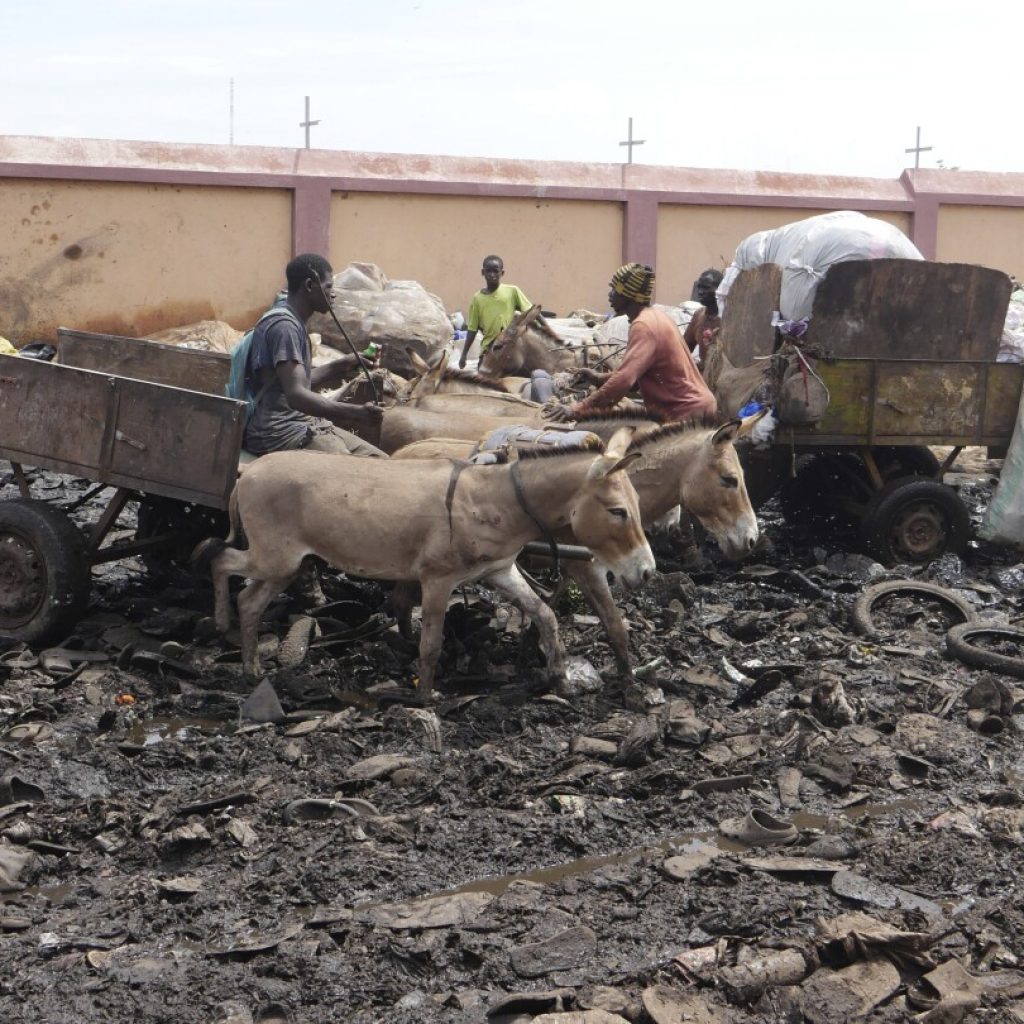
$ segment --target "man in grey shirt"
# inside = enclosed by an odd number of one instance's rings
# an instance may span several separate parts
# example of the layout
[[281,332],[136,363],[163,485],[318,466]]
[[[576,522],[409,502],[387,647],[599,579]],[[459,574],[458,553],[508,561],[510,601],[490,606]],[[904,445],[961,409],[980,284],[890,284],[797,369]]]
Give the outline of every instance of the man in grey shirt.
[[286,266],[288,293],[286,302],[265,315],[254,329],[247,374],[258,400],[249,417],[243,439],[243,448],[255,455],[293,449],[385,457],[383,452],[345,429],[341,425],[372,427],[381,424],[382,408],[371,404],[359,405],[335,401],[319,393],[320,388],[338,386],[358,364],[356,355],[346,355],[314,369],[306,323],[314,312],[328,313],[333,295],[333,271],[328,261],[318,254],[308,253],[297,256]]

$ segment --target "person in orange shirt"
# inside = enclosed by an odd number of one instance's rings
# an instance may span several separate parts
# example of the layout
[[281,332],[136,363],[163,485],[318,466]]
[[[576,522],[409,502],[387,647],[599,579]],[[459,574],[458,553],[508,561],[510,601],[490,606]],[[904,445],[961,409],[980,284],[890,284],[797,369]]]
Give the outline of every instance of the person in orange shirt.
[[674,322],[662,311],[651,308],[655,276],[651,267],[630,262],[617,270],[611,280],[608,301],[616,315],[625,315],[630,323],[626,349],[621,365],[612,373],[602,373],[586,368],[577,371],[577,378],[599,385],[598,389],[585,399],[569,406],[553,405],[545,408],[545,415],[556,420],[570,420],[602,408],[613,406],[637,386],[647,409],[667,422],[680,422],[714,416],[717,410],[716,400],[704,381]]
[[[544,416],[559,421],[568,420],[614,405],[634,388],[638,387],[647,409],[669,422],[682,422],[716,416],[717,404],[681,337],[677,326],[666,314],[651,307],[655,277],[652,267],[629,263],[619,268],[611,278],[608,300],[616,315],[626,315],[630,323],[624,360],[616,371],[604,374],[588,369],[579,370],[576,377],[601,385],[586,399],[568,406],[556,404],[545,405]],[[698,568],[703,562],[703,557],[694,533],[692,516],[682,508],[676,530],[680,563],[687,569]]]

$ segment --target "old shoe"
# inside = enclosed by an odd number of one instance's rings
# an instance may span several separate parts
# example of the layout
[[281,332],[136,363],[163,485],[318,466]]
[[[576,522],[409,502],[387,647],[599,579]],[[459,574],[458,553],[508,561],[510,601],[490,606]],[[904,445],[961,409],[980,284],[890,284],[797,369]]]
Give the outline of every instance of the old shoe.
[[719,828],[721,834],[727,838],[752,846],[785,845],[795,842],[799,833],[793,824],[776,818],[761,809],[753,809],[743,818],[727,819],[721,822]]

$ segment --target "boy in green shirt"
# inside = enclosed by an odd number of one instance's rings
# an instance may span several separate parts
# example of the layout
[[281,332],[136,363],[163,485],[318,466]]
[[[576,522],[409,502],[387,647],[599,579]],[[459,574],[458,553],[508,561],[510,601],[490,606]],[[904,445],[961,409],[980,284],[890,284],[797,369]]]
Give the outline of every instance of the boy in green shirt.
[[482,273],[486,285],[472,297],[467,320],[467,336],[459,362],[460,369],[465,367],[468,353],[478,330],[482,331],[481,355],[512,320],[516,311],[528,311],[532,304],[517,286],[501,284],[501,279],[504,275],[503,261],[499,256],[489,255],[483,260]]

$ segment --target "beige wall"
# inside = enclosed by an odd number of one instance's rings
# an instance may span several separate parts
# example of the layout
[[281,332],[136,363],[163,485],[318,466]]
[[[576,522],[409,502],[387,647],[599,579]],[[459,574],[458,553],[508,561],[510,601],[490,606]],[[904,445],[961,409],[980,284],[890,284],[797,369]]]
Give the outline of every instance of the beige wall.
[[622,259],[622,207],[616,202],[341,192],[333,194],[331,207],[330,260],[337,270],[355,260],[376,263],[390,279],[414,279],[441,298],[447,310],[467,310],[473,292],[482,286],[481,260],[493,252],[503,257],[506,269],[505,282],[518,285],[531,300],[563,316],[581,306],[601,311],[606,308],[607,281]]
[[1024,272],[1024,208],[950,205],[942,205],[939,212],[937,240],[937,260],[948,262],[974,263],[1002,270],[1019,278]]
[[[736,248],[743,239],[756,232],[771,229],[812,216],[833,211],[771,207],[746,207],[679,205],[664,204],[659,208],[657,254],[657,302],[675,304],[689,299],[694,281],[703,270],[712,267],[724,270],[730,263]],[[911,217],[903,213],[872,212],[868,215],[891,223],[909,235]]]
[[224,319],[241,328],[249,325],[283,284],[283,269],[291,254],[292,194],[287,190],[199,186],[0,179],[0,324],[0,333],[18,342],[53,339],[57,326],[137,336],[203,319]]

